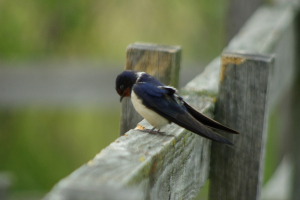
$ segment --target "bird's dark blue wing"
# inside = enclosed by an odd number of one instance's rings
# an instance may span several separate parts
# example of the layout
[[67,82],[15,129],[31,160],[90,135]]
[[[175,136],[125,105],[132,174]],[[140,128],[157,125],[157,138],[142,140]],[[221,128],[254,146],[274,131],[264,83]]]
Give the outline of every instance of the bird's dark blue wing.
[[168,119],[171,117],[175,119],[177,115],[181,113],[185,113],[186,110],[172,98],[172,94],[176,91],[173,91],[169,89],[164,88],[164,86],[154,86],[150,84],[144,83],[138,83],[134,85],[133,90],[136,94],[142,101],[145,106],[164,116],[166,115],[169,117],[164,117]]
[[179,95],[177,95],[176,90],[170,87],[166,86],[155,86],[151,84],[145,83],[136,83],[133,88],[133,90],[139,99],[141,99],[143,104],[148,108],[154,111],[162,116],[171,122],[173,122],[197,134],[210,139],[223,143],[232,145],[232,143],[226,139],[211,130],[207,128],[201,123],[194,118],[187,110],[183,103],[185,103]]
[[238,134],[240,133],[236,131],[219,123],[216,121],[209,118],[202,114],[197,111],[192,107],[184,101],[184,105],[188,112],[197,120],[206,126],[216,129],[228,132],[229,133]]

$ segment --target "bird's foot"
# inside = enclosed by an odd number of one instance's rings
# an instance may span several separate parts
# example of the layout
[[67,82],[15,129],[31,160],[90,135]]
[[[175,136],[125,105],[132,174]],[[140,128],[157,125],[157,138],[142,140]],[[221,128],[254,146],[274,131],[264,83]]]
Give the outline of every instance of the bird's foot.
[[152,134],[160,134],[161,135],[165,133],[166,132],[160,132],[160,129],[157,130],[159,131],[155,131],[155,127],[152,129],[144,129],[139,131],[146,132]]

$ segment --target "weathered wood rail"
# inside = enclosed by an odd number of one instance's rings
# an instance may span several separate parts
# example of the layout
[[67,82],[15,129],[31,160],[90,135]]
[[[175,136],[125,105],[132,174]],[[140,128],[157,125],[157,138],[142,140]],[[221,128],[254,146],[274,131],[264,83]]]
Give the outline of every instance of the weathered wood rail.
[[[152,135],[132,129],[105,148],[90,161],[59,182],[44,199],[121,199],[174,199],[193,199],[210,176],[211,181],[209,199],[260,199],[261,184],[262,180],[268,111],[278,102],[285,90],[292,87],[296,74],[296,49],[298,33],[297,24],[298,7],[290,2],[278,3],[273,1],[272,5],[263,6],[258,9],[235,37],[231,40],[222,56],[215,59],[207,66],[203,73],[187,84],[180,92],[187,101],[201,112],[210,117],[214,117],[223,123],[237,129],[242,134],[230,138],[235,144],[234,148],[217,144],[189,132],[173,123],[161,130],[167,133],[163,136],[159,135]],[[144,119],[139,125],[146,128],[152,128]],[[294,199],[299,199],[300,197],[294,192]],[[295,138],[299,138],[299,130],[295,134]],[[299,178],[294,182],[300,182]],[[299,159],[295,157],[298,163]]]

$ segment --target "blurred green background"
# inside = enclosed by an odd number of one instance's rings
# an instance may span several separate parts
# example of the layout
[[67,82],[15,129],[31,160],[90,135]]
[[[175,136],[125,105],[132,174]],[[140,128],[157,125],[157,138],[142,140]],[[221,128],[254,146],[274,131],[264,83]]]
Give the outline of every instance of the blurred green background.
[[164,1],[145,1],[131,0],[127,1],[63,0],[28,0],[24,1],[18,0],[5,0],[0,2],[0,20],[1,25],[0,34],[1,41],[0,46],[0,54],[1,60],[12,60],[61,58],[65,59],[84,58],[109,59],[123,61],[125,56],[124,52],[127,45],[133,42],[139,41],[173,45],[177,44],[182,46],[184,50],[184,59],[203,60],[211,60],[223,47],[223,25],[224,13],[226,6],[226,0],[198,1],[194,0],[185,2],[168,0]]
[[[14,80],[10,79],[8,75],[14,74],[16,69],[28,71],[28,69],[40,70],[40,68],[66,68],[68,73],[74,70],[96,68],[103,73],[110,70],[122,71],[125,61],[125,50],[129,44],[138,41],[181,46],[183,50],[182,55],[182,70],[190,70],[200,72],[206,64],[221,52],[225,45],[224,24],[227,4],[226,0],[198,1],[194,0],[190,1],[169,0],[163,1],[138,0],[118,1],[98,0],[2,0],[0,5],[0,73],[6,71],[10,85],[19,81],[18,76],[12,76]],[[120,108],[117,95],[108,103],[98,99],[90,101],[80,101],[73,105],[72,98],[57,102],[51,100],[24,101],[17,97],[11,97],[0,101],[0,172],[8,172],[12,176],[11,199],[23,199],[24,195],[30,199],[38,198],[48,191],[61,179],[92,158],[105,147],[118,137],[119,125],[119,112]],[[279,160],[273,153],[273,157],[267,157],[266,172],[266,179],[270,176]],[[102,95],[114,94],[114,80],[117,74],[112,72],[110,89]],[[273,139],[268,147],[272,148],[276,145],[277,141]],[[9,90],[9,83],[7,88],[2,80],[2,91]],[[28,91],[33,88],[29,85]],[[87,94],[85,99],[90,99]],[[99,88],[105,87],[100,84]]]

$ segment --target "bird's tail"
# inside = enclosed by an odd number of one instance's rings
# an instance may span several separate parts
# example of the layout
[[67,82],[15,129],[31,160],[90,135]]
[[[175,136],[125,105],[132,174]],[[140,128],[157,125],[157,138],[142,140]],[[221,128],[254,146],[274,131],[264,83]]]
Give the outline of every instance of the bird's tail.
[[185,102],[184,101],[184,105],[187,109],[190,114],[197,120],[201,123],[205,125],[206,126],[216,129],[224,131],[229,133],[236,134],[240,134],[239,132],[225,126],[221,124],[216,121],[211,119],[200,113],[193,108]]

